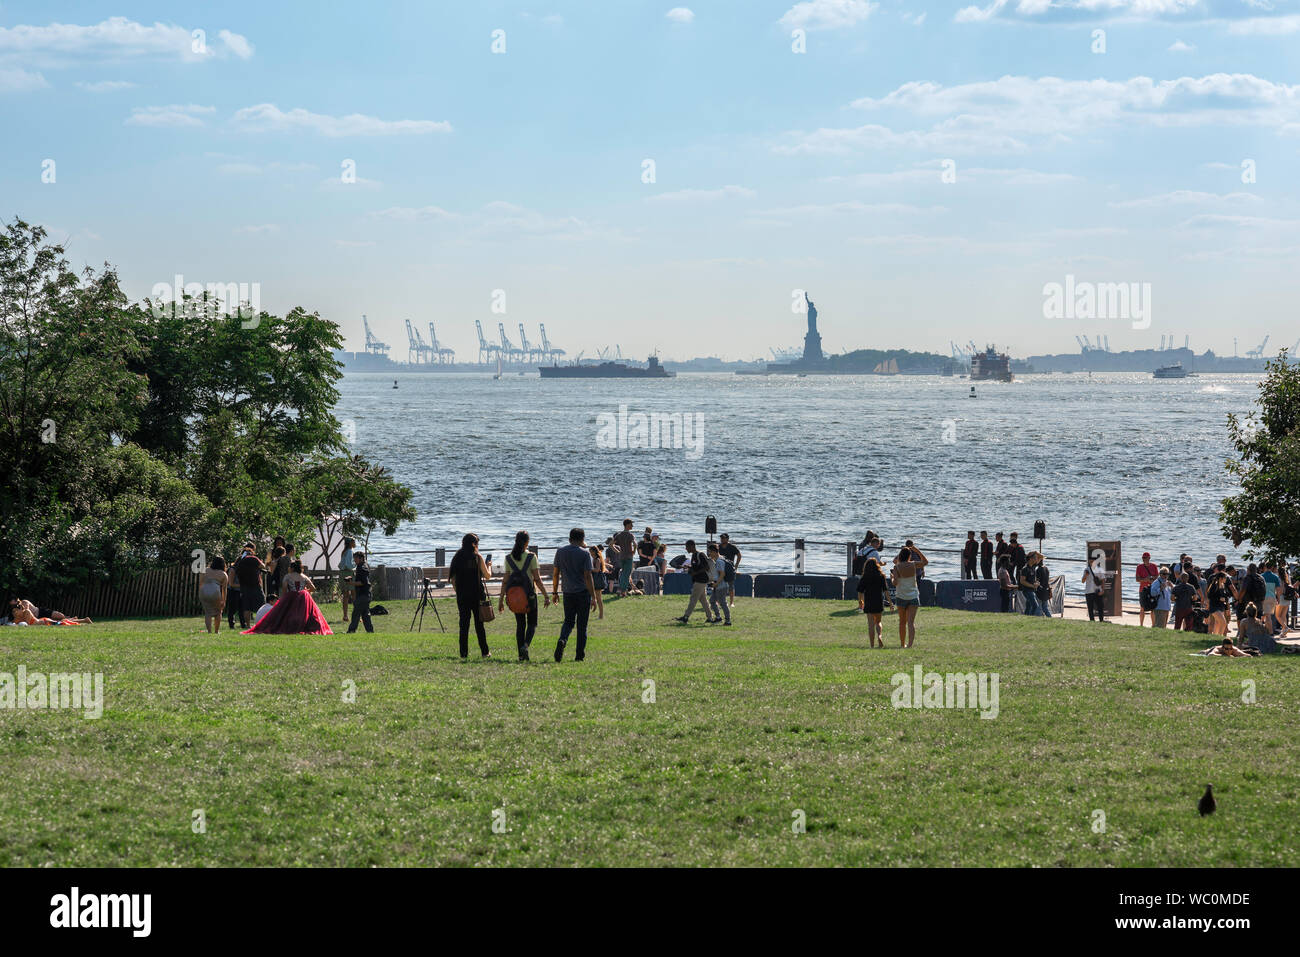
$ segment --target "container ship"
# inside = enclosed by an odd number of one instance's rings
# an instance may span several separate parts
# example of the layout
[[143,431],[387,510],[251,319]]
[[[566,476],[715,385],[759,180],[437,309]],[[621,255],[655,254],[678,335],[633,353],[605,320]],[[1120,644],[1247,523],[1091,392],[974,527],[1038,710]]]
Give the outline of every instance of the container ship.
[[1014,379],[1010,367],[1011,360],[1009,354],[997,353],[994,347],[990,344],[984,353],[976,353],[971,357],[970,374],[970,381],[993,381],[1010,382]]
[[607,361],[598,364],[580,365],[581,364],[540,366],[539,373],[542,378],[666,378],[675,376],[674,372],[669,371],[662,366],[656,356],[650,356],[645,368]]

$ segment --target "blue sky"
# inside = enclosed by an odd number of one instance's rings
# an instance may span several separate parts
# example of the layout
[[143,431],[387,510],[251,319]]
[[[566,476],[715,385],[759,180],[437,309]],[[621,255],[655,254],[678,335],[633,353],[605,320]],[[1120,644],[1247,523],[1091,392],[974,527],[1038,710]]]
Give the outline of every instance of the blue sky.
[[[436,323],[443,343],[472,358],[475,319],[535,337],[538,321],[569,354],[618,343],[626,354],[757,356],[801,341],[804,318],[791,310],[794,289],[811,290],[827,350],[902,346],[947,352],[949,339],[995,342],[1017,354],[1075,350],[1075,334],[1108,334],[1112,348],[1154,347],[1164,334],[1227,354],[1272,334],[1272,346],[1295,341],[1300,243],[1300,2],[1290,0],[1024,0],[936,4],[840,0],[667,3],[620,2],[312,4],[0,3],[0,110],[8,140],[0,155],[0,213],[47,225],[77,263],[115,263],[132,298],[181,273],[188,282],[259,282],[263,308],[309,307],[336,320],[357,346],[362,313],[404,355],[403,319]],[[1081,281],[1151,283],[1151,325],[1044,318],[1044,286],[1070,275]],[[492,312],[494,290],[505,290],[505,315]],[[505,52],[493,53],[493,30],[505,31]],[[354,161],[357,182],[341,182],[346,160]],[[55,182],[42,182],[43,161],[53,159]],[[644,161],[654,160],[654,183],[643,182]]]

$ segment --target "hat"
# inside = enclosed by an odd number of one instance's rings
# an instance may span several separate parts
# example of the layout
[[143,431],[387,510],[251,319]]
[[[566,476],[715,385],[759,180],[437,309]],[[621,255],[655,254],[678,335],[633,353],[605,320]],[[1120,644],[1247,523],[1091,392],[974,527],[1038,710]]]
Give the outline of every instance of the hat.
[[1144,561],[1149,560],[1151,556],[1149,552],[1144,552],[1142,556],[1142,557]]

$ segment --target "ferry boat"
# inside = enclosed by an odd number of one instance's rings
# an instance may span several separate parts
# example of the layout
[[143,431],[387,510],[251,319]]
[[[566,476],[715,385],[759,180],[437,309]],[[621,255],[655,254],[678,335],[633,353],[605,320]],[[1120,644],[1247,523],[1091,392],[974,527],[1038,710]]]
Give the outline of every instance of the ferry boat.
[[1180,361],[1171,365],[1158,368],[1154,371],[1153,376],[1159,379],[1168,379],[1185,378],[1188,374]]
[[994,346],[989,345],[984,353],[976,353],[971,357],[970,376],[970,381],[993,381],[1010,382],[1014,379],[1010,368],[1010,354],[996,352]]
[[675,373],[667,370],[662,366],[656,356],[650,356],[644,368],[608,361],[590,365],[556,365],[539,367],[540,377],[545,378],[663,378],[674,377]]

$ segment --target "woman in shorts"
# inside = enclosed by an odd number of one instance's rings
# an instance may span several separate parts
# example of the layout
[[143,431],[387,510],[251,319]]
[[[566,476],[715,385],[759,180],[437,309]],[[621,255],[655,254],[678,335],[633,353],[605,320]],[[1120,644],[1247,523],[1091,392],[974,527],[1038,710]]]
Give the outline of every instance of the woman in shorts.
[[874,558],[864,558],[860,572],[860,578],[857,588],[859,609],[866,613],[868,620],[868,630],[871,647],[876,647],[878,640],[880,648],[884,648],[882,629],[882,619],[885,597],[888,587],[888,580],[879,561]]
[[592,560],[592,577],[598,611],[598,618],[603,620],[603,600],[602,595],[608,585],[608,567],[602,550],[599,546],[593,545],[588,547]]
[[920,602],[919,597],[918,574],[928,564],[928,560],[910,539],[895,559],[892,572],[895,584],[895,604],[898,610],[900,643],[901,647],[911,648],[915,640],[915,619]]

